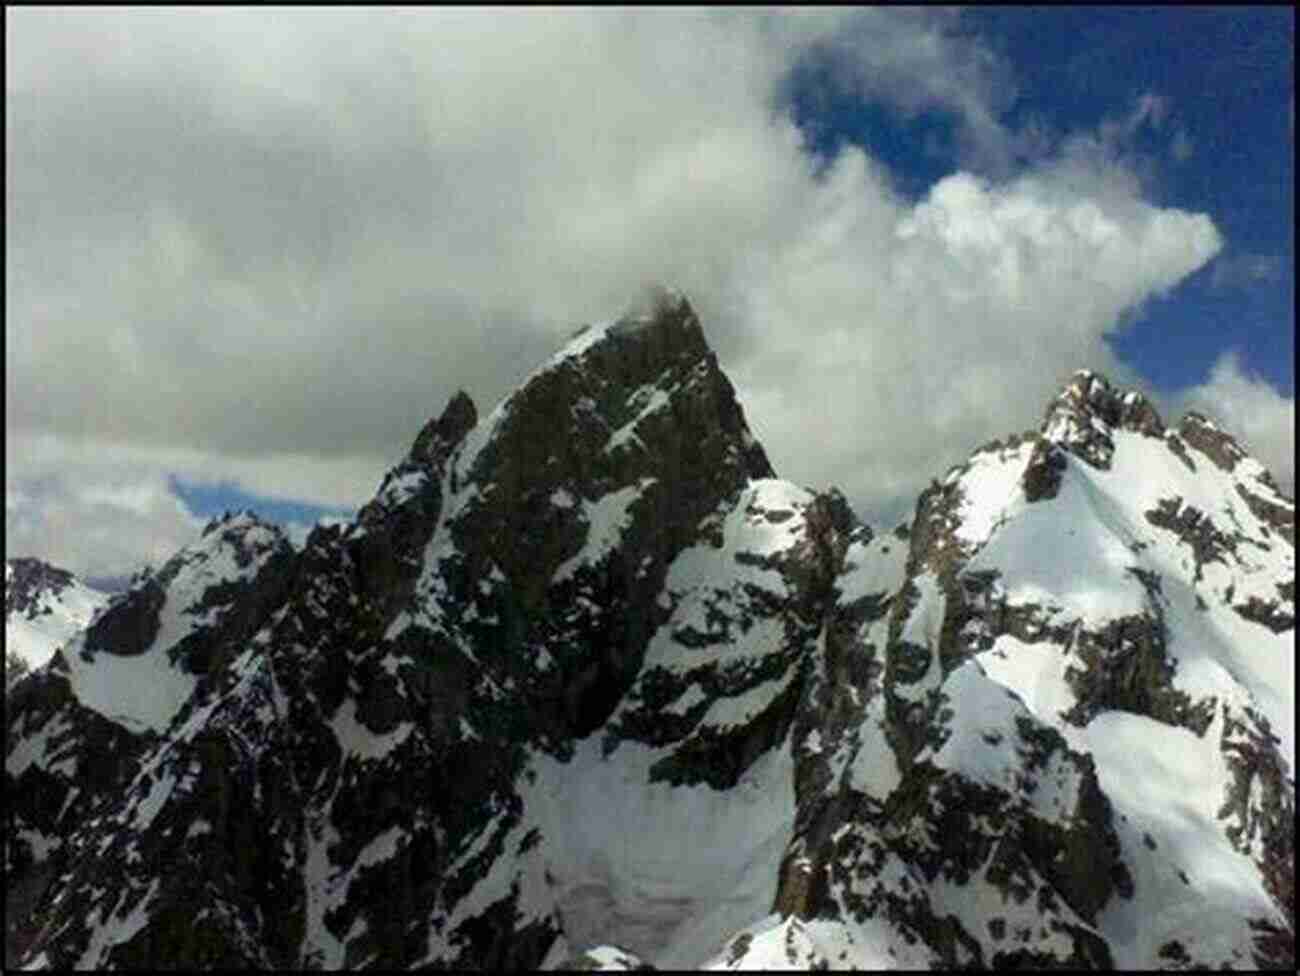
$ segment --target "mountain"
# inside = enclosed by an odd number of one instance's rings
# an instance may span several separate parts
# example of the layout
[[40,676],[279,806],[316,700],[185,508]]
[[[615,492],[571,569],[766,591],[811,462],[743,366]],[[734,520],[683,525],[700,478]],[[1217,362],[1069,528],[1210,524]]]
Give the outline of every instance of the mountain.
[[315,528],[300,551],[248,512],[227,517],[120,599],[15,693],[6,712],[8,958],[38,967],[449,968],[919,968],[960,965],[1288,968],[1294,958],[1294,505],[1237,442],[1199,414],[1167,429],[1149,403],[1080,372],[1048,407],[1042,427],[983,447],[920,496],[912,523],[879,535],[859,522],[837,490],[813,491],[775,477],[687,300],[664,291],[647,311],[584,329],[484,418],[463,392],[427,425],[352,524]]
[[107,604],[109,597],[78,579],[70,572],[33,558],[23,557],[5,561],[5,651],[15,653],[32,668],[42,666],[56,650],[89,624],[95,613]]

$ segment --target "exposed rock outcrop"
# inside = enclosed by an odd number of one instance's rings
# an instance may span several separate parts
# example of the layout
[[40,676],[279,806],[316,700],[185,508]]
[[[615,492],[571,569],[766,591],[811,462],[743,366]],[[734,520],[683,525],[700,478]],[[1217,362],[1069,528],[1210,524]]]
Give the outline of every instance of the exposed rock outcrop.
[[350,525],[315,528],[300,551],[250,515],[229,516],[128,593],[13,698],[6,719],[7,837],[12,959],[56,967],[437,968],[841,967],[1283,965],[1293,956],[1293,859],[1294,728],[1281,654],[1294,653],[1294,507],[1243,448],[1201,417],[1168,431],[1148,402],[1081,371],[1049,408],[1042,429],[985,445],[920,496],[911,523],[878,535],[860,523],[839,491],[813,491],[776,478],[687,300],[663,289],[640,311],[583,330],[484,418],[462,391],[427,425]]

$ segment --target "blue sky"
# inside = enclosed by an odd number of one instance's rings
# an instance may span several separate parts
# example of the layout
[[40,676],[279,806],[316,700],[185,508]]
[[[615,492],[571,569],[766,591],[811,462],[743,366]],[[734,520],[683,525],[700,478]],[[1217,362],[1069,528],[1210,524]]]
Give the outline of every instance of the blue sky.
[[[1239,267],[1237,275],[1217,275],[1211,267],[1194,274],[1167,297],[1151,300],[1135,323],[1110,337],[1120,356],[1168,392],[1205,381],[1215,360],[1229,343],[1241,351],[1244,366],[1288,395],[1294,395],[1294,10],[1288,7],[1196,8],[1181,5],[1145,8],[1111,7],[1066,8],[976,7],[963,11],[963,28],[982,37],[1013,69],[1016,94],[1002,120],[1015,130],[1037,121],[1059,132],[1091,129],[1151,93],[1167,100],[1164,118],[1135,132],[1133,149],[1149,164],[1144,189],[1152,201],[1210,214],[1228,241],[1223,257]],[[785,94],[818,155],[831,156],[847,143],[860,145],[887,165],[900,191],[917,198],[962,164],[955,136],[958,117],[940,107],[909,114],[882,102],[867,104],[828,81],[825,66],[814,64],[797,73]],[[1181,159],[1174,153],[1175,140],[1189,154]],[[1254,278],[1250,259],[1260,259]]]
[[243,490],[234,481],[191,481],[173,477],[171,481],[172,490],[195,513],[205,517],[220,517],[226,512],[237,512],[247,509],[254,511],[260,518],[286,525],[295,523],[310,526],[323,517],[345,517],[354,514],[353,510],[341,507],[309,505],[300,502],[256,495]]
[[1193,406],[1218,416],[1291,487],[1294,480],[1294,13],[1289,7],[555,10],[500,17],[489,11],[12,9],[6,31],[6,554],[33,554],[101,578],[165,558],[222,511],[249,508],[301,531],[321,517],[353,513],[457,388],[469,390],[483,416],[581,323],[614,315],[647,279],[685,290],[780,475],[810,486],[838,485],[873,525],[905,518],[917,491],[978,443],[1037,424],[1044,404],[1074,368],[1090,367],[1154,395],[1167,416]]
[[[1153,302],[1140,324],[1115,336],[1116,349],[1162,388],[1171,390],[1203,381],[1227,340],[1241,350],[1245,365],[1291,396],[1294,392],[1294,14],[1292,7],[1224,8],[1183,7],[1126,8],[1100,7],[1053,12],[1053,30],[1041,30],[1042,12],[1022,8],[972,9],[972,19],[1015,64],[1025,92],[1012,111],[1012,121],[1040,114],[1064,129],[1090,123],[1143,93],[1154,92],[1170,99],[1168,115],[1158,131],[1143,130],[1142,147],[1155,162],[1147,193],[1156,201],[1210,214],[1228,242],[1224,257],[1231,261],[1253,258],[1275,259],[1265,280],[1217,281],[1211,268],[1196,274],[1167,299]],[[1179,131],[1189,140],[1190,155],[1181,162],[1169,152]],[[1170,355],[1166,336],[1178,336],[1177,355]]]

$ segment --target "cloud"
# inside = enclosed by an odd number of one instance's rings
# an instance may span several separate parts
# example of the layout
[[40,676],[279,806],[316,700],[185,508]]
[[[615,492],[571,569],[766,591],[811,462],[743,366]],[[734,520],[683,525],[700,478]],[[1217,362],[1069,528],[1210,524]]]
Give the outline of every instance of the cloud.
[[1138,97],[1134,108],[1125,126],[1128,133],[1134,132],[1144,125],[1148,125],[1155,130],[1159,129],[1169,114],[1171,106],[1171,100],[1167,97],[1151,92],[1147,92]]
[[170,490],[166,478],[158,472],[143,472],[128,464],[110,462],[89,470],[85,464],[37,473],[31,468],[15,476],[12,465],[6,478],[6,557],[34,554],[84,577],[110,577],[123,575],[143,564],[160,565],[178,549],[194,540],[203,524]]
[[1014,165],[1013,136],[999,118],[1015,99],[1017,92],[1011,67],[975,34],[965,29],[958,11],[936,8],[866,9],[815,38],[806,56],[825,64],[835,85],[862,98],[885,103],[911,117],[928,110],[948,113],[957,120],[959,155],[965,166],[1001,175]]
[[[755,395],[752,412],[780,471],[815,471],[815,483],[838,482],[866,508],[894,516],[925,480],[993,436],[1036,425],[1042,408],[1074,366],[1088,364],[1122,380],[1136,380],[1111,354],[1104,337],[1125,311],[1171,287],[1217,252],[1220,237],[1207,217],[1154,208],[1094,174],[1094,183],[1068,158],[1001,186],[962,173],[942,180],[914,208],[863,189],[871,169],[859,152],[841,156],[813,219],[749,282],[749,320],[767,336],[762,350],[739,369],[742,387]],[[810,431],[829,450],[808,449]]]
[[1221,255],[1213,264],[1210,281],[1211,288],[1215,291],[1224,291],[1274,283],[1281,279],[1284,265],[1280,256],[1247,253]]
[[1269,469],[1282,489],[1291,497],[1295,497],[1295,397],[1284,397],[1260,377],[1251,375],[1244,370],[1238,352],[1229,350],[1217,359],[1206,382],[1181,394],[1174,402],[1179,411],[1197,409],[1213,418],[1242,442],[1245,447]]
[[1108,172],[1112,184],[1127,183],[1132,195],[1141,195],[1158,184],[1161,171],[1161,158],[1144,136],[1147,131],[1159,132],[1172,111],[1172,99],[1153,92],[1146,92],[1136,97],[1128,113],[1107,115],[1092,129],[1065,134],[1056,148],[1058,155],[1087,170]]
[[[649,278],[686,290],[781,474],[811,485],[838,483],[871,518],[891,518],[929,477],[990,436],[1036,423],[1043,403],[1075,366],[1125,373],[1104,342],[1117,320],[1208,262],[1222,245],[1209,217],[1151,205],[1119,145],[1123,131],[1163,124],[1168,105],[1154,94],[1138,100],[1112,136],[1058,137],[1044,121],[1009,134],[999,120],[1015,95],[1014,73],[950,12],[889,9],[800,11],[526,10],[508,19],[474,10],[62,10],[13,10],[7,35],[6,457],[10,484],[23,485],[25,540],[40,541],[34,521],[72,498],[87,519],[106,502],[83,500],[76,485],[117,484],[119,513],[171,476],[236,482],[247,492],[329,506],[358,506],[457,387],[469,389],[485,413],[580,323],[611,315]],[[913,203],[893,192],[891,174],[854,147],[820,166],[775,97],[793,69],[813,58],[831,64],[840,85],[909,113],[935,108],[955,114],[970,171],[954,173]],[[183,520],[159,500],[144,506],[162,541],[178,538]],[[107,562],[114,549],[82,549],[81,562]],[[74,548],[77,535],[67,530],[47,541]],[[111,480],[131,468],[140,482]]]
[[318,499],[320,504],[348,508],[371,496],[392,459],[376,455],[329,459],[310,455],[283,454],[256,458],[229,457],[190,449],[166,448],[13,430],[6,435],[6,557],[34,554],[86,576],[109,577],[130,576],[144,561],[158,565],[180,547],[194,541],[205,522],[176,491],[174,479],[206,483],[237,482],[246,492],[277,501],[299,502],[307,498]]

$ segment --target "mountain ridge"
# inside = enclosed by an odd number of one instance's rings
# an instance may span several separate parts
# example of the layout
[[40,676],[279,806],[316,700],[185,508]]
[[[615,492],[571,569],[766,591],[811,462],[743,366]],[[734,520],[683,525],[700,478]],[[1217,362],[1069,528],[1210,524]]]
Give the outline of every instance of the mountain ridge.
[[[1047,408],[1041,428],[984,446],[922,493],[907,533],[873,534],[834,488],[819,493],[776,478],[685,296],[663,290],[641,310],[579,332],[484,419],[462,391],[424,429],[350,525],[314,528],[301,551],[248,514],[218,521],[22,686],[8,717],[6,786],[36,797],[11,814],[6,856],[27,917],[7,943],[26,963],[283,967],[790,966],[1284,964],[1295,951],[1288,879],[1272,867],[1293,859],[1294,739],[1279,654],[1294,626],[1294,507],[1255,460],[1202,416],[1166,429],[1151,404],[1083,370]],[[157,692],[124,715],[117,674],[148,665]],[[1134,754],[1170,770],[1148,796],[1127,786]],[[1217,793],[1182,824],[1174,800],[1207,784]],[[115,762],[94,782],[76,771],[102,752],[110,738]]]
[[6,560],[5,593],[6,657],[13,653],[31,669],[47,662],[55,650],[87,626],[109,601],[110,595],[94,588],[64,569],[32,557],[17,557]]

